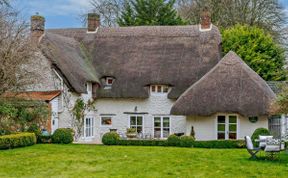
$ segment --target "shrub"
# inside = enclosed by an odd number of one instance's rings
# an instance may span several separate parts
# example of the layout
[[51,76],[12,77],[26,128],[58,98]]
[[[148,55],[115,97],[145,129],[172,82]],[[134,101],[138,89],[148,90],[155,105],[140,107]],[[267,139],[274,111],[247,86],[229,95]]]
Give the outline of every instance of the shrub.
[[8,130],[2,129],[0,129],[0,136],[4,135],[8,135],[13,133],[12,132]]
[[195,141],[194,137],[190,136],[181,136],[180,139],[180,146],[183,147],[192,147],[193,145],[194,139]]
[[193,143],[193,147],[200,148],[244,148],[245,146],[245,141],[243,140],[211,140],[209,141],[194,141]]
[[269,135],[270,135],[270,133],[268,129],[264,128],[257,128],[254,132],[251,137],[252,140],[254,145],[257,146],[259,145],[259,142],[255,142],[256,139],[259,139],[259,135],[264,135],[262,136]]
[[104,134],[102,138],[102,143],[105,145],[117,145],[117,143],[120,139],[120,136],[115,132],[108,132]]
[[52,143],[67,144],[72,143],[73,141],[73,133],[74,133],[72,129],[68,128],[60,128],[56,130],[52,136]]
[[117,145],[134,146],[166,146],[168,145],[166,140],[118,140],[117,143]]
[[173,134],[169,136],[167,140],[169,146],[179,146],[180,144],[180,137],[177,136]]
[[35,124],[32,124],[27,130],[27,132],[30,132],[35,134],[37,141],[37,143],[41,143],[41,138],[40,140],[41,135],[41,131],[39,127]]
[[14,134],[2,136],[0,136],[0,149],[9,149],[19,147],[29,146],[35,144],[36,142],[36,137],[34,133],[17,133],[19,134]]

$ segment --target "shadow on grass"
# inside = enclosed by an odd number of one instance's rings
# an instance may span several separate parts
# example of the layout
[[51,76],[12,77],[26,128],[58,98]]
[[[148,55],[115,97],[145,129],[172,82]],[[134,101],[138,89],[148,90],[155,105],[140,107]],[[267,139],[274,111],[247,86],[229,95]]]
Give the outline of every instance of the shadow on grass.
[[288,165],[288,152],[286,151],[284,151],[280,153],[273,156],[274,157],[268,157],[270,156],[264,153],[263,153],[259,156],[258,154],[257,158],[252,159],[246,158],[250,161],[253,161],[258,163],[260,162],[265,164],[266,163],[270,163],[268,164],[272,163]]

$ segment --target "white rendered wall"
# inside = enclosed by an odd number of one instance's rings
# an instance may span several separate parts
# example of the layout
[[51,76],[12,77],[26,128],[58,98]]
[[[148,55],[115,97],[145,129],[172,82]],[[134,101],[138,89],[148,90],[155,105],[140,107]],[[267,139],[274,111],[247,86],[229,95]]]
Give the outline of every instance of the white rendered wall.
[[[186,135],[190,135],[192,125],[194,128],[196,140],[213,140],[217,139],[217,114],[214,115],[205,117],[193,116],[191,116],[187,117],[186,131]],[[244,139],[244,136],[248,135],[251,136],[256,129],[261,127],[262,128],[267,128],[268,130],[268,118],[266,117],[259,117],[257,122],[255,123],[251,123],[248,118],[238,115],[237,114],[238,118],[237,135],[237,139]]]
[[[117,131],[121,133],[125,133],[127,128],[129,127],[129,118],[130,114],[126,114],[123,112],[131,112],[131,113],[135,112],[135,107],[137,107],[137,113],[146,113],[148,114],[143,114],[144,118],[144,133],[147,133],[153,135],[154,124],[153,122],[154,116],[170,116],[170,133],[181,133],[181,132],[185,133],[186,117],[184,116],[174,116],[169,114],[171,108],[175,101],[176,100],[171,100],[167,98],[167,94],[157,95],[151,96],[147,99],[97,99],[95,105],[96,110],[95,121],[95,132],[96,140],[101,140],[102,135],[107,132],[111,129],[117,129]],[[100,124],[100,120],[101,114],[109,114],[113,115],[112,121],[112,125],[108,127],[102,126]]]
[[[52,134],[59,126],[58,125],[58,117],[59,119],[58,112],[58,97],[54,98],[54,99],[50,101],[51,107],[51,130]],[[54,121],[54,126],[53,123],[53,119]]]

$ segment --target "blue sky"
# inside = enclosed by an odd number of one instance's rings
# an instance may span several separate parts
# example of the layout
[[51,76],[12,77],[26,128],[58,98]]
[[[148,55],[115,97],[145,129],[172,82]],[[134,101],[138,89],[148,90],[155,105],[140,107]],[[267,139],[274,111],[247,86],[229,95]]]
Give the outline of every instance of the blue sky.
[[[46,28],[59,28],[78,27],[82,26],[79,16],[86,13],[91,9],[90,0],[12,0],[13,6],[20,10],[21,10],[23,18],[28,19],[37,12],[38,12],[46,18]],[[285,8],[287,14],[288,16],[288,0],[280,0],[280,2]]]

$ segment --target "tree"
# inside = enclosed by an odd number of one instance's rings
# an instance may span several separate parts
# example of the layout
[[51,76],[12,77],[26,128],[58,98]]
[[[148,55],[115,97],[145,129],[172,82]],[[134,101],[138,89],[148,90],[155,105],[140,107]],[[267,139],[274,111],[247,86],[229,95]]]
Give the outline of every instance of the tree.
[[35,50],[36,48],[32,46],[30,39],[28,28],[29,27],[27,23],[19,19],[18,13],[11,9],[10,7],[0,6],[0,69],[0,95],[7,91],[16,91],[25,88],[25,86],[30,85],[35,81],[35,77],[31,71],[26,68],[32,63],[35,56]]
[[212,19],[212,23],[219,27],[224,28],[230,27],[239,24],[246,24],[250,26],[257,26],[267,31],[271,34],[278,39],[277,37],[281,32],[284,25],[286,21],[286,17],[283,8],[279,5],[278,0],[179,0],[178,5],[178,10],[181,17],[188,20],[192,24],[198,24],[200,19],[199,15],[201,11],[204,7],[208,7],[210,11]]
[[281,83],[283,84],[278,84],[277,88],[280,88],[280,92],[277,95],[276,99],[272,104],[270,109],[270,113],[277,115],[278,114],[287,114],[288,112],[288,86],[286,82]]
[[[98,14],[99,14],[102,20],[102,24],[101,25],[110,27],[118,25],[117,24],[116,22],[119,16],[121,9],[123,8],[124,0],[91,0],[90,3],[93,8],[93,11]],[[86,13],[85,15],[84,22],[86,21]]]
[[121,15],[118,19],[117,21],[120,26],[130,26],[151,25],[181,25],[185,23],[178,15],[176,10],[174,8],[175,0],[156,0],[158,1],[152,0],[135,0],[130,2],[126,0],[125,7],[121,13]]
[[10,8],[10,4],[9,1],[11,0],[0,0],[0,5],[3,6],[4,5],[5,6],[9,6]]
[[278,45],[274,42],[272,37],[267,33],[263,30],[257,27],[252,27],[245,25],[237,25],[222,31],[222,42],[223,52],[226,54],[231,50],[235,52],[256,72],[266,81],[275,81],[284,80],[286,77],[286,71],[283,66],[285,61],[284,50]]

